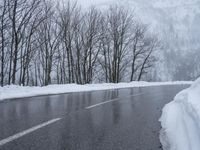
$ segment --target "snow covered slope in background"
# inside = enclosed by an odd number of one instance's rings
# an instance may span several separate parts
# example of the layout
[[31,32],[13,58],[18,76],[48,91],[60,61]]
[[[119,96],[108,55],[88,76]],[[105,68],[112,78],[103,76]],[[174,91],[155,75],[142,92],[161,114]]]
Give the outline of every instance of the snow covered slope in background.
[[[139,18],[145,23],[149,25],[152,31],[158,35],[162,42],[164,51],[161,52],[159,58],[161,58],[160,62],[158,66],[159,69],[157,70],[158,74],[162,80],[188,80],[197,77],[199,74],[199,69],[197,73],[194,71],[200,68],[193,63],[200,57],[200,25],[200,0],[83,0],[78,0],[79,3],[85,7],[92,5],[94,5],[98,7],[107,6],[111,4],[113,5],[117,3],[120,5],[124,5],[128,9],[133,9]],[[186,61],[189,64],[185,64]],[[193,60],[189,59],[192,58]]]
[[174,101],[168,104],[164,107],[162,115],[160,119],[162,127],[160,138],[164,150],[199,150],[200,148],[200,77],[191,87],[179,93],[174,99]]
[[[83,0],[77,0],[82,6],[87,7],[93,5],[98,7],[113,4],[111,5],[118,4],[123,5],[129,9],[134,9],[136,13],[140,16],[143,21],[151,25],[154,30],[155,31],[161,34],[171,42],[178,44],[175,47],[176,48],[184,49],[186,50],[190,49],[190,46],[195,47],[200,46],[199,42],[200,38],[199,39],[200,30],[199,26],[200,22],[200,0],[87,0],[81,1]],[[178,43],[174,40],[174,39],[178,40]]]
[[163,63],[160,63],[160,77],[164,80],[189,80],[189,78],[194,78],[198,75],[198,71],[196,74],[197,67],[195,62],[200,55],[198,55],[200,51],[200,25],[199,27],[200,21],[200,1],[194,0],[150,0],[145,3],[140,0],[140,5],[147,5],[142,9],[137,11],[137,12],[143,20],[145,22],[151,26],[153,31],[157,33],[160,37],[164,50],[162,54],[163,58],[162,59]]

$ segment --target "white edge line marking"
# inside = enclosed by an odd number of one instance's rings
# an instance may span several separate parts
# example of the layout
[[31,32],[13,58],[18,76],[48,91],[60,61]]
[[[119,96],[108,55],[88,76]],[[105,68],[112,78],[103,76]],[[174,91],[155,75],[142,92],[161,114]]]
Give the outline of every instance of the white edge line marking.
[[39,129],[54,123],[62,119],[63,118],[55,118],[57,119],[53,119],[49,121],[43,123],[39,125],[33,127],[29,129],[23,131],[14,135],[9,137],[2,140],[0,140],[0,146],[2,146],[19,138],[26,135]]
[[[101,105],[106,104],[111,102],[118,101],[120,100],[119,96],[118,98],[112,99],[111,100],[100,103],[86,107],[85,109],[90,109]],[[144,93],[140,93],[138,94],[131,95],[127,97],[124,98],[126,98],[133,97],[141,95],[145,94]]]

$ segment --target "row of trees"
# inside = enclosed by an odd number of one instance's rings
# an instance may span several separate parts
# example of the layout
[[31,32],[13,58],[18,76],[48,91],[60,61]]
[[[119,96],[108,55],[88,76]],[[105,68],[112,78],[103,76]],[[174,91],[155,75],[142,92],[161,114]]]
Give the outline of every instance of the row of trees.
[[148,34],[147,27],[138,21],[133,14],[121,7],[117,6],[112,6],[105,10],[101,11],[95,8],[84,11],[75,3],[68,2],[64,3],[58,3],[48,0],[0,0],[0,78],[1,86],[8,84],[31,85],[46,85],[56,83],[58,84],[73,83],[83,84],[95,82],[110,82],[117,83],[121,81],[130,81],[146,79],[148,73],[151,69],[156,61],[154,52],[158,47],[158,41],[156,37]]

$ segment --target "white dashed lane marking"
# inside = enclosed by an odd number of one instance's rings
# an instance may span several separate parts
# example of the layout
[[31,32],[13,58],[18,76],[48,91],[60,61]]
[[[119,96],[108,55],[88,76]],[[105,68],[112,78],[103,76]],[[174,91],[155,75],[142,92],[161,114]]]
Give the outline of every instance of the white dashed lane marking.
[[[89,109],[102,105],[116,101],[120,101],[121,98],[117,97],[119,98],[112,99],[108,101],[103,102],[89,106],[84,109]],[[138,93],[140,94],[136,94],[125,97],[126,98],[138,96],[145,94],[143,93]]]
[[43,123],[39,125],[35,126],[31,128],[18,133],[2,140],[0,140],[0,146],[4,145],[17,139],[33,132],[39,129],[54,123],[62,119],[60,118],[55,118],[57,119],[53,119],[49,121]]

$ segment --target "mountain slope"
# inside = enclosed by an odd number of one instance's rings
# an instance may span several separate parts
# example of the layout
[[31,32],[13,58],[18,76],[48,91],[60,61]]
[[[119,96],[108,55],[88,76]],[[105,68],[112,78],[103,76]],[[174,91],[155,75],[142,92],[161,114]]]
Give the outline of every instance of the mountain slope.
[[194,78],[200,74],[200,66],[194,63],[200,56],[200,1],[198,0],[135,0],[88,0],[84,1],[78,0],[85,8],[91,5],[95,5],[98,7],[106,6],[108,5],[117,3],[135,11],[136,15],[145,23],[150,25],[152,32],[158,34],[159,38],[163,45],[163,50],[160,56],[160,62],[157,71],[159,76],[161,80],[188,80]]

